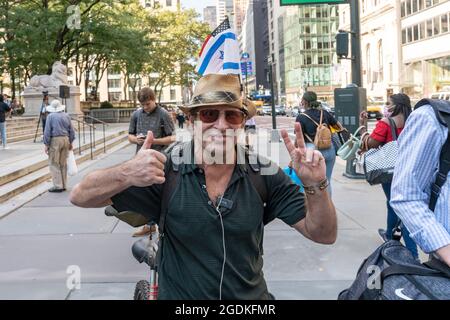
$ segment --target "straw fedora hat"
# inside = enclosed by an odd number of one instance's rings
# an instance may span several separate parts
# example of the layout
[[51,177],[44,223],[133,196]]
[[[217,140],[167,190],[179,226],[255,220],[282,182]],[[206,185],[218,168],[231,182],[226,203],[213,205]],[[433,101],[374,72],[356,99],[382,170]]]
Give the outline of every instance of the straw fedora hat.
[[61,104],[62,103],[58,100],[53,100],[50,104],[46,109],[47,112],[52,113],[61,112],[65,110],[65,106]]
[[256,107],[250,100],[246,99],[241,90],[241,84],[238,76],[231,74],[209,74],[199,79],[195,88],[192,100],[189,104],[180,108],[183,112],[188,113],[195,108],[207,106],[225,106],[234,107],[240,109],[246,113],[248,118],[252,118],[256,113]]

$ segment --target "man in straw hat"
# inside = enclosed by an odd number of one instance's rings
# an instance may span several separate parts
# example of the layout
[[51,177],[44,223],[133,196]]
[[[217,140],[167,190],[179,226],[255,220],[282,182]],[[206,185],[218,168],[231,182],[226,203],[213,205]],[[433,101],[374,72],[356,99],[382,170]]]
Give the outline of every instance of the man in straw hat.
[[[324,159],[320,152],[306,149],[300,125],[296,125],[298,147],[290,140],[286,130],[282,135],[292,158],[294,169],[306,187],[306,195],[298,191],[298,187],[278,168],[270,175],[262,175],[262,164],[238,161],[240,147],[233,132],[243,130],[246,121],[257,113],[255,107],[243,97],[238,76],[209,74],[199,80],[190,105],[184,106],[183,110],[195,124],[193,141],[184,144],[181,149],[166,155],[151,149],[153,137],[150,132],[142,148],[135,158],[118,166],[89,174],[71,193],[71,202],[81,207],[99,207],[111,205],[118,211],[131,211],[140,213],[149,220],[159,221],[162,234],[158,267],[159,281],[158,299],[271,299],[263,275],[262,243],[264,225],[278,217],[308,238],[318,243],[331,244],[335,242],[337,225],[335,208],[326,191],[327,184]],[[185,155],[191,155],[191,162],[185,160]],[[183,154],[183,162],[176,158]]]
[[65,106],[58,100],[53,100],[47,108],[48,115],[44,132],[44,137],[45,151],[49,156],[49,164],[54,186],[48,190],[51,192],[57,192],[57,193],[65,191],[67,186],[67,160],[69,151],[73,149],[72,143],[75,139],[75,133],[71,121],[70,116],[64,112]]

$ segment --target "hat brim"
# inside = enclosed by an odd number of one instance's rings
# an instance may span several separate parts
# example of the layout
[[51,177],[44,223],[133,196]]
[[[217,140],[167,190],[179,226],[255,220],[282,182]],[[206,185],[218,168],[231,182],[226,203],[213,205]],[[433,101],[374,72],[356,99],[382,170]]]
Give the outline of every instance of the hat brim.
[[233,107],[239,109],[243,111],[247,114],[247,118],[249,119],[256,115],[256,108],[255,106],[250,100],[246,99],[241,99],[231,102],[216,102],[197,104],[192,104],[184,106],[179,107],[183,112],[187,114],[198,108],[202,107],[215,106],[226,106]]
[[63,105],[61,105],[61,106],[57,108],[47,107],[46,110],[47,112],[52,113],[61,112],[65,110],[65,106]]

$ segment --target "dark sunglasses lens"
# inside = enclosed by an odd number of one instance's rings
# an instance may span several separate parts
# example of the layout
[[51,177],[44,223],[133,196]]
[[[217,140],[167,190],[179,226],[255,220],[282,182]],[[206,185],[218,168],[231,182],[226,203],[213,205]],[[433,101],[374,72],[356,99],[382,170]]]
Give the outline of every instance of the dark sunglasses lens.
[[244,115],[242,112],[238,111],[226,111],[225,114],[226,119],[228,123],[235,125],[240,124],[242,123],[244,119]]
[[218,119],[220,112],[221,111],[215,110],[201,110],[199,114],[200,114],[200,120],[205,123],[210,123],[214,122]]

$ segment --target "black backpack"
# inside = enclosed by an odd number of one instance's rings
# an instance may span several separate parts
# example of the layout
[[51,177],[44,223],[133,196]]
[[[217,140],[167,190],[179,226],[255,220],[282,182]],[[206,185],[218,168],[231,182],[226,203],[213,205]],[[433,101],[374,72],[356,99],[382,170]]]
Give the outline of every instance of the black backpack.
[[[383,244],[363,262],[357,273],[356,279],[350,287],[339,294],[338,300],[450,300],[450,268],[444,263],[435,259],[422,264],[416,261],[409,250],[400,243],[401,234],[398,227],[394,239]],[[426,105],[432,105],[437,118],[442,125],[449,128],[449,136],[443,146],[440,155],[439,171],[436,180],[432,186],[429,207],[434,212],[441,188],[445,184],[450,168],[450,102],[437,100],[423,99],[416,105],[416,109]]]

